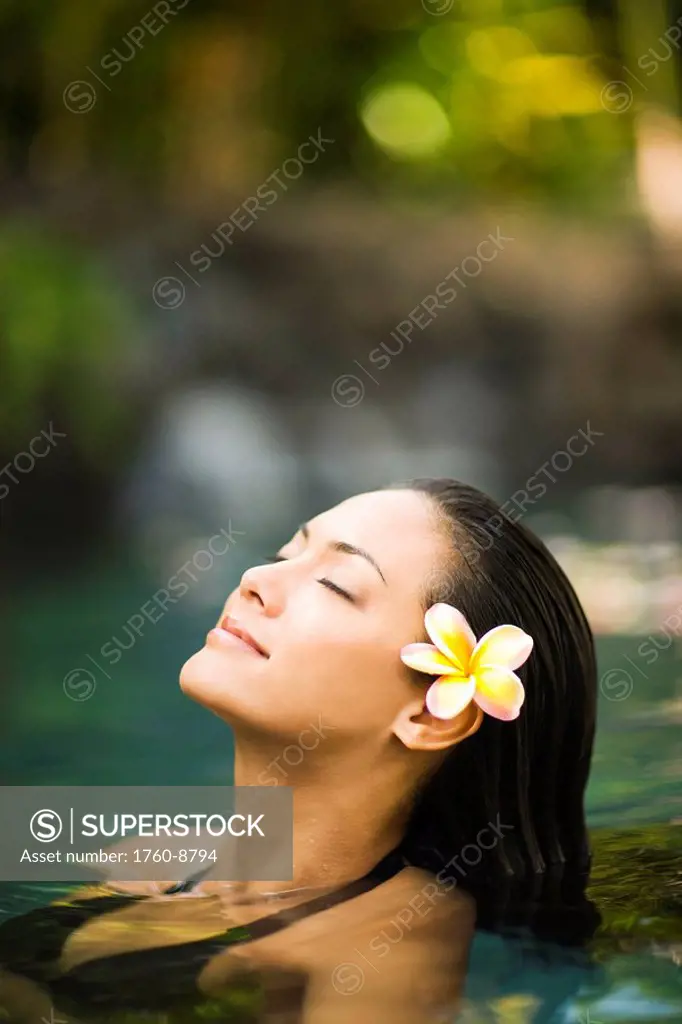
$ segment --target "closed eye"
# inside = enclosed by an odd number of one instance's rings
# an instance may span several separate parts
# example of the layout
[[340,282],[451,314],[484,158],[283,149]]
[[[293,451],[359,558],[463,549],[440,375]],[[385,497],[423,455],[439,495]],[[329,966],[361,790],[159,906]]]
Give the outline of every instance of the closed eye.
[[317,582],[343,597],[351,603],[355,603],[355,598],[350,593],[328,579],[326,578],[320,578]]
[[[322,585],[352,603],[355,603],[355,598],[347,591],[327,578],[324,577],[316,581]],[[277,554],[265,556],[265,561],[269,563],[283,562],[289,560],[282,556]]]

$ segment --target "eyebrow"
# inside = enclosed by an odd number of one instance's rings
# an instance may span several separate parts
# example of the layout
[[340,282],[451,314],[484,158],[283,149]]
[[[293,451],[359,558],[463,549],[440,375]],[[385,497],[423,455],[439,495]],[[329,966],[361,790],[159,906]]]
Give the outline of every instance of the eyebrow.
[[[378,564],[375,560],[366,550],[344,541],[329,541],[328,547],[333,550],[342,553],[359,556],[365,559],[377,572],[386,586],[387,584],[386,580]],[[310,532],[308,524],[304,522],[300,524],[299,529],[306,540],[309,540]]]

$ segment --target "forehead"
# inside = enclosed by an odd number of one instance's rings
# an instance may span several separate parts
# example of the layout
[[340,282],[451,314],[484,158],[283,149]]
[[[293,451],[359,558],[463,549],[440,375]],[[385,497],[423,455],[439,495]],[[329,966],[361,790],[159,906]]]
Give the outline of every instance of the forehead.
[[447,552],[447,542],[438,529],[438,512],[434,502],[427,495],[408,489],[365,492],[347,499],[310,520],[311,539],[319,536],[321,540],[340,540],[364,548],[378,563],[388,583],[410,580],[416,586]]

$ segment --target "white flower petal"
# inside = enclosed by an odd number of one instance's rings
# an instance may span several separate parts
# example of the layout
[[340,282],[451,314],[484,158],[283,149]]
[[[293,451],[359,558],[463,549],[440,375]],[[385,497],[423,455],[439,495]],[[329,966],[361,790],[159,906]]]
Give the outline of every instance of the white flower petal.
[[402,648],[400,655],[402,661],[410,667],[418,671],[436,675],[446,674],[451,675],[458,674],[458,669],[438,648],[430,644],[422,643],[411,643]]
[[441,677],[430,686],[425,699],[426,707],[434,717],[442,719],[451,719],[455,717],[465,708],[469,705],[475,694],[475,682],[469,679],[462,681],[454,681],[448,677]]
[[471,655],[471,673],[476,673],[480,667],[493,665],[507,668],[513,670],[521,666],[528,659],[533,647],[533,638],[515,625],[500,625],[490,630],[478,641]]

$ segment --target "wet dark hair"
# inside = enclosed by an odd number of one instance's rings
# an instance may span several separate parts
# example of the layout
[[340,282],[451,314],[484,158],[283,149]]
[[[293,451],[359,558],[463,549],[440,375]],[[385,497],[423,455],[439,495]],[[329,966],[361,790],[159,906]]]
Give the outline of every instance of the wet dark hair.
[[[518,625],[535,639],[530,659],[517,671],[525,688],[525,701],[518,719],[505,723],[485,714],[478,732],[453,748],[417,794],[402,846],[412,863],[447,875],[476,896],[481,926],[531,924],[538,933],[545,924],[553,934],[560,916],[565,940],[593,931],[599,916],[584,895],[591,864],[583,800],[589,773],[596,719],[596,662],[592,633],[572,585],[544,543],[521,523],[503,515],[497,502],[476,488],[451,479],[437,478],[390,484],[387,489],[411,489],[429,496],[453,551],[450,561],[428,575],[423,608],[442,600],[462,610],[477,637],[503,622]],[[490,837],[492,824],[499,826],[494,846]],[[485,834],[486,849],[475,837]],[[454,867],[445,863],[459,855]]]

